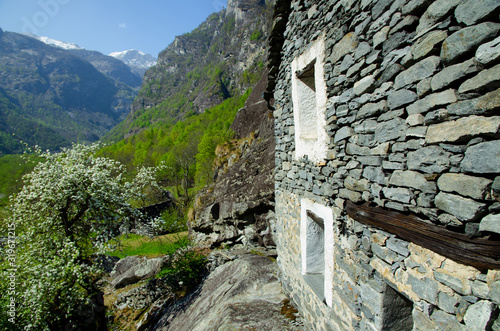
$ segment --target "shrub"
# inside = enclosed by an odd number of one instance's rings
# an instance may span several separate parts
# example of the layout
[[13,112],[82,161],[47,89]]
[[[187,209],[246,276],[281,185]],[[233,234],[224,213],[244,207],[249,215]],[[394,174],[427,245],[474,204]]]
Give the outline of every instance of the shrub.
[[256,29],[256,31],[255,29],[250,37],[250,41],[255,41],[259,40],[262,36],[263,35],[260,29]]
[[192,249],[182,249],[177,251],[173,256],[170,262],[165,265],[161,271],[156,277],[159,278],[164,278],[172,287],[187,286],[189,287],[198,284],[204,276],[206,272],[206,257],[191,248]]

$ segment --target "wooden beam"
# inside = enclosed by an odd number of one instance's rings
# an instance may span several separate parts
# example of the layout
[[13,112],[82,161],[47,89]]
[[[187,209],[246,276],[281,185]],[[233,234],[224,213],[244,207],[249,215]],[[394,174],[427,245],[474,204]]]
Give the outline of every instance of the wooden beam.
[[445,228],[424,221],[413,215],[407,215],[393,211],[388,211],[379,207],[372,207],[367,204],[361,205],[357,205],[349,201],[346,204],[347,214],[353,219],[363,224],[375,227],[386,231],[397,236],[402,239],[416,244],[463,264],[473,266],[481,270],[494,269],[500,269],[500,242],[478,238],[472,238],[464,234],[451,231]]

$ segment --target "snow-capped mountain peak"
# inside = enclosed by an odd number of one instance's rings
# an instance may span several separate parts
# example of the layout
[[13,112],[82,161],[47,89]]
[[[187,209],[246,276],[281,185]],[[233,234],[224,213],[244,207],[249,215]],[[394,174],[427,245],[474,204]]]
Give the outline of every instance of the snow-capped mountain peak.
[[109,54],[109,55],[122,61],[129,66],[143,69],[147,69],[155,65],[158,60],[151,55],[141,51],[132,49],[128,50],[119,52],[113,52]]
[[43,36],[39,36],[31,34],[27,34],[27,35],[40,41],[45,43],[46,44],[57,47],[67,50],[78,49],[83,49],[77,45],[78,44],[64,42],[47,37]]

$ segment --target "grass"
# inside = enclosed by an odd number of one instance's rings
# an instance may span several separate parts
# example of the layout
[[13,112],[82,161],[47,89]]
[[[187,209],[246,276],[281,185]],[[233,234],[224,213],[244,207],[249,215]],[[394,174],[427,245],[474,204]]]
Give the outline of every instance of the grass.
[[123,235],[116,238],[111,241],[110,244],[115,244],[116,242],[117,248],[114,250],[109,252],[108,255],[112,256],[116,256],[122,259],[125,257],[135,255],[151,258],[174,253],[179,248],[188,246],[189,242],[188,237],[188,232],[179,232],[181,233],[163,235],[151,239],[146,236],[142,236],[134,234]]

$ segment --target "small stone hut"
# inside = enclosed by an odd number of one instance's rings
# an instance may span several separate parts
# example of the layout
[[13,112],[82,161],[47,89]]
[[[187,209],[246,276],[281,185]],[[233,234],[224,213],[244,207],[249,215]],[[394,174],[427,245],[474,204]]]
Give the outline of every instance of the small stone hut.
[[269,51],[269,82],[265,96],[274,109],[276,149],[275,156],[276,241],[281,280],[286,293],[313,330],[500,330],[499,310],[500,296],[500,88],[500,0],[277,0]]

